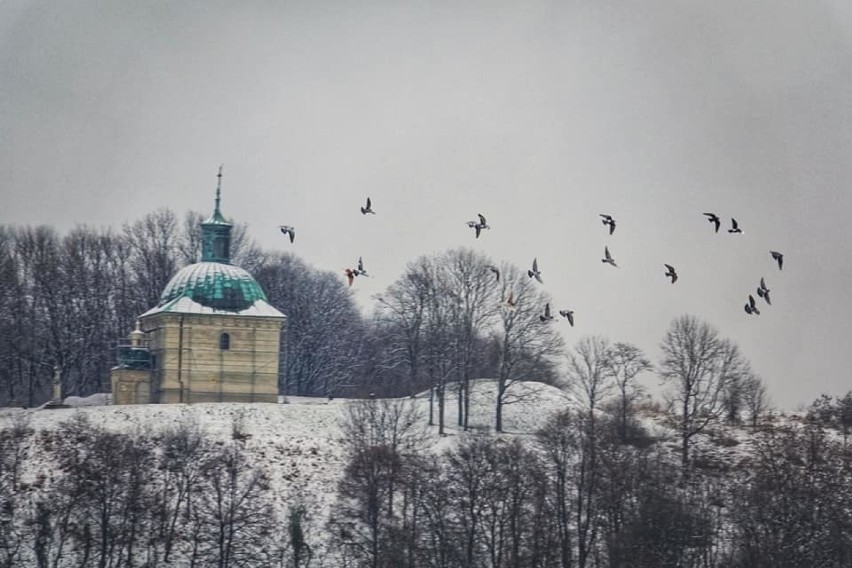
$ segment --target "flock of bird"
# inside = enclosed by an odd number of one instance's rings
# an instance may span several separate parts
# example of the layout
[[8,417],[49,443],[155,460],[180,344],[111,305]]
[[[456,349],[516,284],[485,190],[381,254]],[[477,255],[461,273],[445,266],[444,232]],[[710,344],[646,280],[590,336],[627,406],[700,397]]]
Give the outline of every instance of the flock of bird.
[[[351,287],[357,276],[369,276],[365,270],[363,260],[359,256],[356,268],[348,268],[342,269]],[[474,230],[475,238],[479,238],[483,230],[491,229],[485,216],[479,213],[478,220],[467,221],[467,226]],[[771,305],[770,290],[766,285],[764,277],[761,277],[757,290],[757,295],[765,301],[767,305]],[[531,267],[527,272],[528,277],[543,285],[543,281],[537,259],[534,258]],[[750,315],[760,315],[758,304],[753,295],[749,293],[747,302],[744,306],[745,312]],[[610,214],[600,214],[603,225],[607,227],[609,235],[613,235],[616,228],[616,221]],[[715,233],[718,233],[721,226],[721,218],[714,213],[704,212],[708,222],[714,225]],[[674,267],[669,264],[662,264],[666,269],[664,276],[673,284],[679,279]],[[279,230],[293,243],[295,239],[295,230],[293,226],[280,225]],[[546,323],[555,319],[551,312],[550,303],[546,303],[543,313],[539,317],[541,322]],[[565,318],[573,328],[574,325],[574,311],[568,309],[558,310],[559,316]],[[606,244],[602,263],[618,267]],[[362,215],[375,214],[370,197],[367,197],[365,205],[360,208]],[[777,251],[770,251],[771,256],[777,264],[779,270],[783,270],[783,254]],[[743,234],[735,218],[731,217],[731,227],[727,231],[731,234]],[[511,290],[505,303],[511,309],[518,305]],[[489,264],[487,268],[495,275],[497,283],[500,279],[500,270],[495,266]]]
[[[764,277],[761,277],[759,285],[757,288],[757,294],[766,301],[767,305],[771,305],[771,301],[769,295],[770,289],[766,286]],[[744,306],[745,312],[750,315],[761,315],[755,299],[753,295],[749,294],[747,303]],[[702,214],[707,217],[707,221],[713,224],[717,234],[719,232],[721,221],[720,217],[713,213],[706,212]],[[777,251],[770,251],[771,256],[777,263],[779,270],[783,270],[783,254]],[[740,229],[737,220],[732,217],[731,220],[732,226],[727,232],[733,234],[741,234],[744,232]]]

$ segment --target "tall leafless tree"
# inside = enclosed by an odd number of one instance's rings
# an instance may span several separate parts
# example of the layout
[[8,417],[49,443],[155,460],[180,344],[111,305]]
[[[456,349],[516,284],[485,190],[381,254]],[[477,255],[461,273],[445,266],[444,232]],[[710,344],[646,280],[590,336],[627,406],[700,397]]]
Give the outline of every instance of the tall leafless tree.
[[364,323],[350,292],[336,275],[310,267],[302,260],[290,254],[282,254],[269,258],[255,276],[265,291],[270,303],[286,315],[287,320],[282,331],[281,348],[281,360],[279,388],[286,394],[325,396],[340,395],[341,385],[351,384],[358,375],[364,330]]
[[126,239],[130,246],[131,257],[129,265],[137,287],[141,290],[146,306],[155,306],[163,290],[180,266],[179,247],[180,234],[176,215],[168,209],[160,209],[145,215],[142,219],[125,225],[123,230]]
[[572,352],[568,354],[568,387],[588,409],[593,421],[595,412],[603,401],[613,390],[615,385],[610,370],[610,341],[603,336],[583,336],[574,346]]
[[557,528],[560,554],[559,555],[561,568],[569,568],[573,562],[573,542],[571,536],[571,495],[569,481],[569,471],[572,465],[575,433],[572,427],[570,413],[563,412],[550,420],[537,434],[537,440],[543,451],[545,467],[549,476],[555,515],[554,523]]
[[25,417],[18,417],[6,428],[0,426],[0,566],[11,567],[24,564],[24,550],[27,546],[25,531],[24,513],[28,507],[26,495],[21,486],[21,478],[26,468],[33,431]]
[[384,336],[388,338],[390,360],[393,364],[398,361],[407,369],[407,394],[412,395],[419,389],[430,385],[424,385],[423,373],[422,369],[426,322],[431,304],[430,296],[434,289],[428,264],[423,258],[408,265],[402,276],[388,288],[386,292],[376,297],[378,303],[377,324],[385,330]]
[[153,530],[156,538],[151,541],[156,545],[152,557],[168,564],[177,550],[179,556],[185,549],[188,542],[187,535],[181,528],[193,522],[195,505],[198,499],[198,494],[203,490],[202,479],[203,467],[209,458],[211,452],[210,443],[204,437],[198,425],[193,422],[185,421],[163,430],[158,457],[158,469],[159,473],[152,501],[151,513],[153,518]]
[[724,412],[723,398],[725,387],[749,373],[749,364],[734,343],[721,337],[715,328],[694,316],[685,315],[675,319],[664,336],[661,346],[663,357],[658,368],[661,376],[668,387],[667,397],[676,412],[681,440],[681,464],[683,473],[688,475],[689,453],[693,437],[719,418]]
[[632,405],[645,391],[636,379],[641,373],[651,371],[653,367],[640,348],[628,343],[618,342],[609,347],[607,362],[607,371],[612,377],[618,393],[618,424],[617,428],[619,437],[623,444],[627,439],[628,433],[628,420],[632,413]]
[[749,424],[756,429],[760,417],[770,409],[769,396],[765,385],[762,379],[753,373],[749,373],[743,381],[742,395],[744,404],[748,417]]
[[196,540],[192,555],[193,565],[215,566],[221,568],[236,566],[261,566],[268,553],[269,537],[272,533],[275,519],[270,498],[270,486],[267,474],[250,462],[247,455],[238,443],[232,443],[222,449],[205,462],[202,473],[202,488],[193,519],[199,529],[193,533]]
[[562,352],[564,344],[556,326],[550,323],[543,323],[539,318],[542,307],[551,300],[547,294],[534,286],[531,280],[515,266],[504,263],[500,268],[501,273],[499,311],[492,338],[497,342],[498,358],[497,391],[495,410],[495,431],[503,432],[503,410],[505,405],[522,400],[522,395],[510,393],[511,387],[520,381],[531,380],[552,381],[555,374],[555,357]]
[[470,249],[454,249],[437,258],[448,300],[453,331],[452,352],[458,383],[458,424],[467,430],[469,421],[470,385],[477,372],[483,365],[481,350],[477,348],[498,311],[497,295],[493,277],[487,266],[492,262],[487,257]]
[[791,568],[801,566],[823,566],[833,568],[848,566],[852,556],[852,536],[849,529],[852,523],[852,472],[844,458],[840,442],[827,433],[819,421],[811,421],[803,427],[782,427],[764,431],[757,435],[751,454],[748,469],[739,473],[738,479],[730,479],[732,500],[736,505],[730,508],[729,524],[733,529],[732,539],[733,559],[730,565],[739,568]]
[[419,385],[425,382],[437,401],[439,433],[444,433],[446,388],[454,379],[459,393],[458,421],[461,426],[466,426],[466,404],[469,382],[481,363],[481,350],[476,348],[484,336],[484,330],[496,306],[487,299],[495,294],[486,270],[487,259],[469,250],[459,249],[438,255],[423,256],[409,263],[403,275],[382,294],[378,297],[378,323],[388,331],[392,341],[392,352],[408,371],[406,381],[410,384]]

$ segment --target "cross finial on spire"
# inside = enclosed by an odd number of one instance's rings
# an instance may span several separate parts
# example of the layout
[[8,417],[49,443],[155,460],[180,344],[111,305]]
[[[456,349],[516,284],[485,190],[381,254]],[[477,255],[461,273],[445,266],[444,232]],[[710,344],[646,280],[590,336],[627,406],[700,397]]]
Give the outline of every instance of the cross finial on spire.
[[214,214],[220,214],[221,187],[222,172],[223,164],[219,168],[217,176],[218,180],[217,185]]

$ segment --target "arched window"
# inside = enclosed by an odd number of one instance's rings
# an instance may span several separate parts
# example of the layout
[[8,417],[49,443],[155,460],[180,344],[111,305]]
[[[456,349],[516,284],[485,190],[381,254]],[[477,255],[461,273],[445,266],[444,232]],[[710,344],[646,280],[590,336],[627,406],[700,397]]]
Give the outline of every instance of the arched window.
[[224,332],[220,335],[219,342],[219,346],[220,350],[230,350],[230,337],[228,333]]

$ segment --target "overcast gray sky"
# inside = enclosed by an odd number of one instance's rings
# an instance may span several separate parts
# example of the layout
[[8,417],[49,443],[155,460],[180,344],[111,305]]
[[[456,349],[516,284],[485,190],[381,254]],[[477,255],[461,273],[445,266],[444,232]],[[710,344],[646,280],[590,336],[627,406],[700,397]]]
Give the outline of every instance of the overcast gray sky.
[[[251,2],[70,2],[1,0],[0,13],[0,224],[52,224],[63,232],[79,224],[117,227],[162,206],[178,211],[211,209],[217,166],[225,163],[223,212],[247,224],[262,248],[293,251],[318,268],[339,271],[362,256],[373,279],[359,279],[353,292],[364,308],[417,256],[464,245],[526,268],[535,256],[557,307],[575,309],[576,328],[563,327],[569,344],[585,333],[636,343],[657,361],[658,345],[672,318],[684,313],[700,316],[739,344],[779,406],[789,408],[851,389],[852,243],[846,228],[852,208],[852,5],[846,0],[663,1],[649,0],[333,2],[329,1]],[[763,275],[772,291],[773,305],[748,318],[742,306]],[[481,211],[493,227],[477,241],[464,223]],[[291,246],[277,231],[278,224],[293,224],[299,236]],[[717,236],[702,214],[716,211],[726,223]],[[619,228],[609,237],[597,213],[616,216]],[[663,262],[675,265],[681,277],[674,287],[664,278]],[[364,217],[357,208],[371,195],[377,215]],[[785,252],[785,270],[775,268],[769,249]],[[733,215],[746,233],[734,236],[725,232]],[[599,262],[607,244],[620,268]]]

